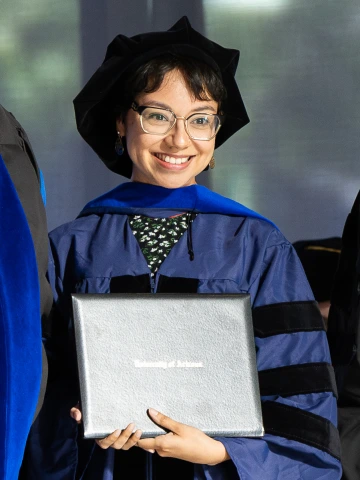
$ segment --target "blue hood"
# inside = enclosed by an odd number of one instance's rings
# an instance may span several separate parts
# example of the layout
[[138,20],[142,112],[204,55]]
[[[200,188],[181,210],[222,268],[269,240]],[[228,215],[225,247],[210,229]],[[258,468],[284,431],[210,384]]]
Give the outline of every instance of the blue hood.
[[158,212],[162,210],[178,212],[189,211],[196,213],[210,213],[251,217],[264,220],[274,225],[272,222],[259,214],[232,200],[215,193],[203,186],[195,185],[173,189],[168,189],[163,187],[140,183],[130,182],[121,184],[121,185],[88,203],[81,212],[79,217],[97,213],[141,214],[143,209],[154,209],[157,211],[156,215],[160,216],[162,215]]

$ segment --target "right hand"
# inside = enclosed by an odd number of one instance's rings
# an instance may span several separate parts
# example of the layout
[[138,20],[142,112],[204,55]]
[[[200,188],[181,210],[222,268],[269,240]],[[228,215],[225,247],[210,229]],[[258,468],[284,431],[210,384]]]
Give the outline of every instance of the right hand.
[[[135,430],[135,424],[131,423],[123,430],[118,429],[106,437],[102,439],[96,439],[95,442],[103,449],[107,449],[110,447],[119,450],[128,450],[132,447],[136,445],[142,434],[142,430]],[[71,408],[70,412],[70,416],[80,425],[82,418],[82,414],[78,406]]]

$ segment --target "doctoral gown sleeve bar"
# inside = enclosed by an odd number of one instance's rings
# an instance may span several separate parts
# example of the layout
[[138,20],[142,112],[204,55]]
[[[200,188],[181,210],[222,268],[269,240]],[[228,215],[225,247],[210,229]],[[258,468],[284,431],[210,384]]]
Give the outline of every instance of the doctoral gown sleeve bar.
[[[274,232],[269,236],[260,273],[255,276],[249,290],[253,298],[255,334],[259,334],[261,338],[256,337],[258,369],[264,395],[262,397],[265,435],[262,439],[240,438],[218,438],[225,446],[235,466],[240,480],[300,478],[304,480],[313,480],[317,479],[336,480],[341,478],[339,438],[336,428],[336,391],[325,332],[302,268],[292,247],[279,232]],[[224,478],[221,464],[215,467],[205,467],[202,472],[207,480],[219,480]],[[268,376],[275,379],[272,386],[264,379]],[[198,467],[197,479],[202,478]],[[291,378],[290,385],[285,384]]]

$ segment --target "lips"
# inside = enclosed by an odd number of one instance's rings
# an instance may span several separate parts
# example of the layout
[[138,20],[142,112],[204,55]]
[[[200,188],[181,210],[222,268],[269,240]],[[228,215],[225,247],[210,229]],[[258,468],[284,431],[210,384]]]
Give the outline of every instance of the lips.
[[186,163],[192,158],[192,156],[180,157],[178,156],[174,157],[164,154],[158,153],[154,153],[154,154],[158,159],[167,163],[174,164],[178,165]]

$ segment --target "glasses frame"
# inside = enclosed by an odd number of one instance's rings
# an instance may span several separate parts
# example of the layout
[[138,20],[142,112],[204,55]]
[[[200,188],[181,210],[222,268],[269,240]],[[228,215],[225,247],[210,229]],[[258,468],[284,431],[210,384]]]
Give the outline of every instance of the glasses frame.
[[[222,122],[226,115],[219,114],[215,114],[203,113],[201,112],[192,114],[188,117],[178,116],[170,109],[145,105],[140,106],[134,101],[131,106],[132,110],[139,114],[141,127],[144,132],[148,134],[154,135],[163,136],[169,133],[176,124],[177,120],[180,119],[184,120],[184,124],[185,130],[187,134],[191,139],[199,141],[209,141],[214,138],[217,134],[222,125]],[[144,127],[142,113],[147,108],[151,108],[166,111],[171,113],[174,117],[174,122],[166,132],[162,133],[155,133],[147,131]],[[189,133],[187,123],[190,118],[196,115],[201,115],[201,114],[209,116],[218,117],[219,123],[215,133],[209,138],[199,138],[195,137]]]

